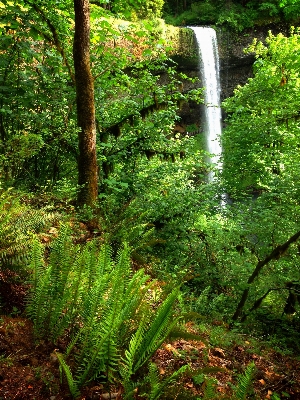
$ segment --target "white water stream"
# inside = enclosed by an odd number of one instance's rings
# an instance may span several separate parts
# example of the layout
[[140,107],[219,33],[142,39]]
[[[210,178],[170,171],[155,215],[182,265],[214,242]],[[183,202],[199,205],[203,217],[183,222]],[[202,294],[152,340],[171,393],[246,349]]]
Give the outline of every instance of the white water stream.
[[[199,50],[200,66],[200,77],[205,90],[204,117],[204,132],[206,144],[206,150],[211,154],[209,158],[209,163],[216,165],[219,170],[223,169],[220,159],[222,151],[220,143],[220,138],[222,131],[221,122],[220,91],[219,62],[217,42],[216,33],[214,29],[207,27],[190,27],[194,30]],[[213,181],[215,174],[211,171],[208,175],[208,181]]]

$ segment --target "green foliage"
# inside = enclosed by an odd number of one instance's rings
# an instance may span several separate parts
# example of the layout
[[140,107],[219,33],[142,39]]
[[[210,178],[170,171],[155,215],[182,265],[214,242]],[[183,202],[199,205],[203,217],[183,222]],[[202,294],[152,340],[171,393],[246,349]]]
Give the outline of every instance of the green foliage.
[[274,393],[273,393],[271,397],[272,400],[280,400],[280,396],[278,394]]
[[200,399],[205,400],[216,400],[218,395],[216,392],[216,387],[215,389],[216,383],[214,378],[206,378],[205,380],[204,393],[202,398]]
[[22,269],[25,262],[30,256],[30,251],[35,239],[35,235],[39,233],[53,222],[58,217],[54,213],[50,213],[45,210],[36,210],[21,203],[19,196],[11,190],[4,191],[0,189],[0,259],[2,266],[10,269],[15,268]]
[[248,1],[240,2],[236,0],[229,1],[221,0],[190,1],[180,2],[173,0],[166,0],[164,8],[164,17],[168,23],[175,25],[198,25],[213,24],[226,27],[232,30],[238,31],[242,31],[247,28],[257,25],[267,25],[273,22],[286,21],[293,23],[298,22],[299,8],[298,2],[293,0],[280,1],[276,0],[272,1]]
[[[225,101],[224,105],[229,115],[229,127],[225,131],[223,137],[223,144],[225,151],[224,165],[225,177],[230,193],[234,190],[241,190],[247,188],[253,188],[257,190],[268,190],[270,186],[287,184],[296,179],[298,172],[296,159],[295,144],[297,140],[298,125],[298,94],[297,57],[299,46],[299,35],[297,31],[292,33],[290,38],[285,37],[281,34],[275,37],[270,33],[267,42],[267,46],[254,42],[248,51],[256,51],[257,60],[254,65],[255,78],[249,80],[245,86],[237,88],[234,97]],[[227,163],[231,163],[236,173],[229,178],[226,167]],[[232,144],[235,140],[234,135],[240,139],[236,146]],[[232,145],[230,153],[225,150]],[[237,175],[240,183],[237,182]]]
[[248,395],[252,385],[254,376],[255,369],[255,365],[256,364],[252,363],[248,365],[243,374],[239,375],[238,380],[238,384],[234,392],[235,399],[238,400],[246,400],[247,396]]
[[125,381],[130,381],[132,375],[136,373],[138,369],[148,361],[151,356],[160,346],[172,330],[178,321],[172,314],[172,309],[174,302],[178,296],[178,289],[175,289],[158,308],[154,319],[150,320],[151,315],[145,314],[142,319],[136,332],[132,337],[129,343],[128,351],[125,352],[124,363],[122,374]]
[[[244,268],[253,264],[253,269],[248,268],[250,277],[255,265],[259,265],[259,260],[264,260],[273,250],[284,243],[298,231],[299,217],[299,198],[298,194],[299,156],[297,151],[299,131],[298,110],[298,69],[299,31],[292,31],[291,36],[287,38],[281,34],[274,36],[270,32],[265,44],[255,41],[248,50],[256,53],[257,60],[254,65],[254,76],[245,86],[237,88],[233,97],[225,101],[224,106],[229,114],[228,127],[223,134],[224,160],[224,169],[223,176],[226,192],[235,199],[239,199],[231,208],[235,215],[240,215],[243,239],[238,248],[242,259],[247,260]],[[245,307],[251,312],[256,310],[261,303],[267,313],[274,312],[280,315],[285,308],[288,281],[299,280],[299,271],[294,261],[297,256],[297,247],[291,246],[277,256],[270,259],[267,266],[259,272],[259,278],[249,290],[251,299]],[[240,289],[245,293],[246,287]]]
[[[127,398],[135,387],[134,376],[148,361],[153,354],[161,345],[178,321],[173,315],[173,307],[178,295],[178,287],[167,296],[161,295],[160,299],[151,296],[153,283],[142,269],[134,273],[131,269],[129,257],[129,249],[126,245],[123,250],[119,252],[116,264],[112,261],[109,247],[103,244],[99,253],[95,243],[90,243],[81,250],[70,242],[68,228],[63,228],[59,236],[53,243],[47,264],[43,265],[37,243],[34,247],[32,266],[34,270],[31,295],[28,301],[28,312],[34,323],[34,330],[36,339],[47,338],[55,342],[69,331],[70,341],[65,355],[58,354],[59,362],[68,382],[72,395],[76,397],[80,388],[87,382],[100,376],[105,376],[110,382],[117,380],[120,373]],[[74,359],[71,369],[67,359]],[[174,375],[170,380],[176,379]]]
[[120,0],[112,1],[112,11],[115,13],[124,15],[126,19],[133,20],[138,19],[136,18],[149,19],[156,18],[161,16],[161,11],[164,3],[163,0],[132,0],[125,2]]
[[[180,307],[197,318],[230,319],[256,265],[295,232],[299,224],[298,89],[299,52],[298,33],[294,31],[290,38],[270,36],[266,45],[256,43],[249,49],[256,52],[255,77],[243,88],[238,88],[234,98],[225,102],[229,119],[224,138],[224,170],[221,189],[218,181],[204,185],[207,168],[198,140],[174,133],[173,128],[180,102],[188,98],[201,102],[201,90],[183,95],[181,87],[188,79],[170,66],[168,43],[160,37],[166,27],[158,20],[131,23],[118,19],[109,19],[111,12],[128,15],[134,21],[141,15],[159,14],[162,2],[145,0],[131,4],[117,1],[106,5],[110,10],[93,5],[91,19],[91,58],[95,83],[99,177],[99,216],[90,208],[78,210],[80,220],[100,218],[96,234],[106,238],[116,250],[125,240],[129,245],[136,265],[144,263],[150,273],[165,282],[186,281]],[[27,310],[34,322],[36,339],[69,340],[67,351],[57,357],[74,398],[85,383],[93,379],[106,379],[111,382],[123,381],[127,398],[131,398],[136,387],[150,387],[151,396],[156,399],[174,378],[158,382],[155,367],[150,367],[149,378],[141,385],[138,374],[144,375],[151,356],[166,337],[182,335],[181,329],[174,326],[173,307],[178,295],[177,289],[170,293],[154,286],[143,270],[136,272],[131,269],[127,247],[117,256],[105,245],[99,251],[97,241],[81,247],[72,243],[68,229],[64,227],[58,239],[51,244],[49,257],[43,260],[42,249],[31,233],[43,228],[43,213],[33,211],[13,200],[3,198],[0,225],[1,261],[8,263],[23,262],[29,243],[32,248],[32,291]],[[0,173],[7,186],[10,182],[44,194],[50,189],[58,202],[68,205],[76,196],[77,135],[74,84],[72,76],[72,44],[73,14],[70,1],[1,3],[0,122]],[[205,22],[229,26],[239,31],[267,16],[269,23],[282,17],[284,5],[296,7],[293,2],[248,2],[246,7],[234,1],[220,1],[168,2],[169,11],[179,24]],[[298,248],[294,243],[283,256],[270,261],[251,286],[244,312],[252,318],[282,314],[289,294],[288,283],[300,281],[300,272],[297,261]],[[235,332],[226,336],[223,328],[217,327],[211,332],[211,342],[233,344]],[[205,397],[216,397],[213,380],[207,380]],[[220,193],[227,192],[234,200],[233,204],[221,206]],[[261,196],[254,202],[250,200],[253,192]],[[187,339],[197,339],[192,335],[184,334]]]
[[66,363],[61,353],[55,352],[57,353],[55,353],[58,359],[60,365],[61,371],[61,375],[63,371],[65,375],[67,380],[69,389],[71,394],[73,398],[78,398],[80,395],[80,393],[75,382],[74,381],[72,374],[72,373],[69,367]]
[[[7,3],[1,8],[0,25],[3,33],[0,42],[2,53],[0,90],[2,94],[0,104],[0,133],[1,137],[0,154],[0,172],[7,184],[21,185],[27,189],[44,193],[46,188],[65,203],[76,195],[76,172],[78,159],[74,77],[72,58],[73,14],[71,3],[67,1],[56,4],[43,1],[37,2],[21,1],[17,4]],[[118,197],[118,202],[128,201],[132,194],[132,171],[148,154],[167,159],[173,159],[185,150],[188,142],[185,137],[172,138],[172,131],[179,103],[187,97],[180,89],[187,78],[176,72],[167,55],[171,51],[170,44],[164,39],[165,25],[158,19],[132,23],[111,17],[111,12],[93,4],[91,12],[91,60],[95,82],[97,141],[100,189],[100,198],[105,199],[112,193]],[[157,15],[162,5],[161,1],[146,0],[132,3],[115,2],[111,5],[116,12],[143,13]],[[201,100],[201,91],[189,94],[196,102]],[[163,85],[161,74],[170,76]],[[19,20],[8,32],[11,21]]]
[[[15,4],[8,2],[1,9],[0,25],[2,32],[0,43],[2,54],[0,67],[1,73],[1,96],[0,107],[1,117],[0,130],[1,134],[0,165],[5,180],[11,182],[25,183],[32,188],[36,188],[47,179],[58,180],[62,170],[70,171],[69,161],[77,154],[73,106],[74,90],[69,84],[67,53],[60,53],[55,51],[54,43],[59,47],[62,40],[67,45],[66,33],[70,27],[68,13],[64,9],[57,13],[51,6],[47,19],[40,5],[31,6],[27,1],[24,5],[22,1]],[[55,31],[56,36],[52,41],[50,28],[46,18],[53,26],[58,25]],[[12,63],[15,67],[11,68]]]
[[159,375],[157,366],[153,363],[150,363],[149,370],[149,381],[151,390],[148,396],[149,400],[156,400],[160,398],[160,397],[166,389],[170,390],[170,385],[178,380],[179,376],[191,370],[190,369],[189,365],[184,365],[175,372],[170,376],[162,380]]
[[295,18],[297,21],[297,17],[299,14],[299,4],[297,1],[293,0],[282,0],[280,1],[279,2],[279,6],[282,11],[283,12],[286,19],[288,20],[295,21]]
[[[238,379],[237,385],[233,387],[233,392],[230,398],[234,400],[246,400],[251,391],[252,386],[254,377],[255,368],[255,364],[251,362],[246,368],[243,374],[239,374]],[[223,398],[227,399],[228,397],[226,395],[222,395],[216,391],[216,380],[213,378],[205,377],[204,373],[199,375],[195,376],[196,380],[195,383],[198,384],[198,382],[203,385],[204,381],[204,392],[201,398],[203,400],[215,400]]]

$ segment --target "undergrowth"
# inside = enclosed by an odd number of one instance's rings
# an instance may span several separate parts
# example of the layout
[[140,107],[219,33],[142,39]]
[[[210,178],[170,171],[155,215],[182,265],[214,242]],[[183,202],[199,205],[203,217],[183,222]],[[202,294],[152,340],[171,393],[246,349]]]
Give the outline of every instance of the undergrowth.
[[82,248],[71,243],[69,229],[65,227],[52,245],[48,262],[43,261],[41,245],[36,241],[33,249],[31,266],[34,271],[32,281],[32,289],[28,302],[28,314],[34,323],[34,332],[37,340],[47,339],[56,344],[60,338],[68,341],[64,353],[58,352],[57,356],[63,373],[67,380],[72,396],[76,398],[85,384],[91,380],[101,377],[110,383],[115,383],[121,380],[125,391],[124,398],[131,398],[138,384],[136,377],[138,373],[164,341],[178,322],[178,317],[174,316],[173,306],[178,296],[179,288],[164,292],[159,296],[153,297],[153,288],[156,282],[151,280],[142,268],[136,272],[132,271],[129,254],[131,254],[127,245],[119,252],[116,261],[112,260],[110,247],[103,244],[99,250],[96,242],[90,242]]
[[20,268],[25,265],[25,261],[30,255],[30,250],[34,241],[35,235],[39,233],[51,224],[58,217],[53,213],[49,213],[46,209],[36,210],[21,203],[19,198],[12,190],[0,191],[0,261],[3,268],[13,269]]

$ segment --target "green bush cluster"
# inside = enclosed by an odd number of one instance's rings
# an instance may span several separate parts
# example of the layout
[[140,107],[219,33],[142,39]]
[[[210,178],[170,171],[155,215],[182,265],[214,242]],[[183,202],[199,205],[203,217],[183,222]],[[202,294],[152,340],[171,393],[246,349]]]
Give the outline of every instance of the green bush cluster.
[[256,0],[242,2],[234,1],[215,0],[193,1],[188,1],[180,3],[171,0],[165,1],[164,12],[164,17],[168,23],[175,25],[211,25],[224,26],[237,31],[241,31],[255,25],[265,25],[276,22],[283,21],[287,21],[294,24],[298,21],[299,7],[296,2],[290,1],[254,1]]

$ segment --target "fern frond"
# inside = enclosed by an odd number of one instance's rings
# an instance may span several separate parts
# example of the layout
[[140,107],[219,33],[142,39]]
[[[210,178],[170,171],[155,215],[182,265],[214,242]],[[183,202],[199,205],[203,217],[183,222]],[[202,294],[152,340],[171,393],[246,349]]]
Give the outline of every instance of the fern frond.
[[80,271],[78,271],[76,261],[78,258],[78,247],[74,247],[71,242],[69,228],[64,226],[62,226],[60,234],[53,243],[51,247],[51,251],[49,261],[49,265],[51,265],[51,278],[50,295],[48,308],[49,312],[49,329],[51,333],[51,339],[55,342],[68,326],[72,318],[74,311],[74,298],[76,298],[76,288],[78,285],[78,275],[80,275]]
[[96,273],[98,277],[103,275],[108,272],[112,272],[113,264],[111,254],[111,247],[107,244],[103,244],[101,247],[98,258],[97,262]]
[[85,249],[85,268],[88,279],[88,286],[87,290],[89,291],[93,286],[96,281],[98,276],[97,271],[98,273],[97,252],[97,248],[96,241],[94,240],[87,244],[87,245]]
[[70,231],[69,227],[65,226],[66,225],[61,225],[61,227],[59,235],[51,245],[51,251],[50,255],[49,262],[53,267],[54,271],[58,274],[58,279],[61,280],[60,273],[61,268],[65,267],[70,265],[71,261],[76,255],[76,250],[72,246]]
[[22,233],[26,234],[30,231],[35,233],[39,233],[48,226],[56,220],[58,216],[57,213],[49,212],[45,209],[38,209],[40,210],[32,209],[27,208],[19,217],[16,222],[15,227],[19,228]]
[[91,350],[85,354],[82,353],[83,357],[80,365],[78,369],[76,381],[79,388],[83,386],[82,385],[98,375],[101,372],[105,370],[105,366],[104,361],[102,356],[103,354],[103,350],[106,344],[110,337],[110,332],[106,332],[102,337],[98,337],[98,341],[95,343],[93,348],[87,350]]
[[77,335],[74,335],[70,342],[67,346],[65,353],[65,357],[67,358],[71,353],[73,349],[80,341],[82,332],[80,331],[75,334]]
[[44,270],[44,268],[42,256],[42,247],[39,241],[38,240],[34,240],[31,253],[31,258],[30,269],[32,270],[33,276],[33,290],[35,291],[37,287],[38,282]]
[[139,385],[135,382],[131,380],[127,381],[122,382],[123,387],[124,391],[123,398],[125,400],[133,400],[135,397],[135,393],[136,389]]
[[33,320],[36,334],[39,338],[45,335],[55,342],[63,333],[65,329],[69,327],[72,319],[77,310],[76,302],[78,295],[78,288],[81,284],[81,273],[79,268],[73,259],[76,255],[76,251],[72,251],[73,249],[71,245],[67,230],[63,228],[57,239],[53,242],[49,262],[47,268],[40,268],[38,265],[38,250],[35,244],[33,251],[33,255],[35,267],[35,272],[33,276],[33,290],[28,303],[28,312]]
[[140,322],[139,326],[134,335],[132,335],[128,348],[125,352],[123,371],[123,375],[124,379],[130,379],[130,376],[135,373],[138,369],[148,361],[151,356],[161,345],[170,331],[175,325],[178,322],[176,318],[172,323],[170,320],[174,303],[178,296],[178,289],[175,289],[161,305],[157,311],[153,321],[150,320],[151,315],[145,314]]
[[145,295],[148,291],[152,284],[153,283],[146,284],[149,279],[149,276],[145,275],[144,270],[141,269],[133,275],[123,296],[123,306],[120,314],[120,318],[122,322],[119,328],[119,334],[121,343],[127,338],[129,338],[131,332],[135,330],[139,321],[139,314],[141,309],[144,305],[145,299]]
[[93,287],[86,291],[82,294],[82,298],[81,317],[85,326],[92,328],[93,323],[97,321],[101,317],[102,311],[108,307],[106,307],[105,294],[107,293],[107,289],[109,285],[110,279],[110,274],[105,274],[94,283]]
[[107,301],[107,307],[115,311],[112,311],[120,322],[120,316],[124,303],[124,294],[127,286],[130,280],[132,273],[130,262],[129,253],[129,248],[126,244],[124,247],[118,254],[117,258],[117,262],[114,269],[111,273],[111,289],[109,293],[109,297]]
[[34,325],[34,331],[36,338],[42,337],[48,330],[49,318],[48,320],[49,314],[48,308],[49,302],[49,288],[51,285],[51,267],[48,267],[44,272],[38,279],[36,283],[36,286],[30,295],[27,306],[27,312],[33,321]]
[[[91,347],[84,345],[84,353],[82,348],[80,363],[80,371],[77,378],[79,387],[81,386],[87,381],[97,376],[101,372],[105,372],[109,374],[109,379],[112,379],[114,369],[119,358],[116,337],[119,327],[122,322],[120,319],[120,311],[123,305],[122,300],[123,291],[122,284],[117,289],[117,280],[119,276],[118,272],[114,277],[113,287],[110,293],[111,298],[106,303],[106,310],[102,314],[101,318],[94,325],[95,331],[90,334],[86,329],[85,331],[87,335],[86,339],[87,343],[93,342],[93,347]],[[123,266],[121,262],[119,265],[122,271],[123,270]]]
[[51,213],[47,213],[44,209],[35,210],[25,205],[21,204],[19,198],[10,190],[0,193],[0,261],[10,269],[20,268],[21,264],[27,264],[23,262],[29,258],[31,245],[32,245],[36,234],[56,219],[58,215]]
[[171,320],[174,303],[178,297],[179,292],[178,288],[172,291],[165,300],[160,306],[156,312],[154,319],[150,325],[147,329],[147,332],[141,344],[139,351],[137,355],[136,363],[134,367],[134,372],[136,372],[144,363],[148,361],[151,356],[161,345],[171,331],[178,322],[178,318],[174,318],[172,322],[169,320]]
[[157,400],[165,390],[165,389],[169,387],[169,385],[175,382],[176,382],[179,377],[180,376],[189,371],[190,371],[190,367],[189,365],[185,365],[181,367],[170,376],[160,381],[158,374],[157,367],[152,364],[151,362],[149,370],[149,374],[151,389],[149,400]]
[[205,381],[204,396],[203,394],[202,400],[216,400],[218,399],[217,395],[218,396],[215,389],[215,384],[213,379],[209,378],[208,377]]
[[238,375],[238,384],[235,391],[234,395],[236,400],[245,400],[249,391],[251,388],[253,381],[254,374],[255,370],[255,364],[252,362],[253,363],[249,364],[243,374]]
[[[105,368],[105,374],[109,382],[112,382],[116,371],[117,371],[117,368],[120,356],[116,338],[112,335],[111,335],[106,342],[105,341],[100,352],[100,354],[104,362]],[[97,371],[94,377],[98,376],[98,371]]]
[[[155,233],[155,228],[153,227],[149,229],[149,225],[147,224],[143,224],[137,227],[136,227],[138,233],[132,242],[134,249],[134,251],[153,245],[157,244],[156,240],[153,237]],[[132,234],[134,232],[131,232],[131,236]]]
[[[40,265],[38,247],[34,247],[32,265],[35,271],[32,293],[28,303],[28,313],[33,319],[36,337],[50,336],[55,342],[67,328],[71,339],[65,355],[74,354],[74,379],[63,355],[59,356],[61,367],[67,378],[70,389],[74,397],[85,383],[103,374],[112,382],[121,374],[125,392],[124,397],[129,399],[137,385],[133,379],[134,374],[146,363],[163,342],[179,320],[173,316],[173,307],[179,293],[179,288],[172,291],[156,310],[152,296],[149,303],[149,289],[154,284],[142,269],[133,274],[130,261],[130,250],[128,244],[119,252],[116,264],[111,259],[111,249],[105,245],[100,251],[100,255],[96,257],[97,247],[95,243],[84,247],[82,251],[71,244],[68,228],[62,227],[61,233],[56,240],[52,243],[48,266]],[[177,377],[176,373],[167,379],[171,382]]]
[[214,366],[209,366],[205,367],[196,369],[193,370],[191,375],[194,376],[200,374],[210,374],[220,372],[226,372],[226,369],[222,367]]
[[131,339],[127,350],[125,350],[125,356],[123,359],[124,364],[121,372],[122,376],[125,381],[129,380],[134,373],[136,369],[134,368],[137,356],[139,354],[144,338],[147,329],[147,325],[149,317],[146,314],[141,321],[135,334],[133,334]]
[[80,396],[80,392],[73,378],[72,372],[71,372],[70,368],[65,361],[62,354],[56,352],[56,355],[58,359],[60,366],[62,369],[66,377],[68,383],[69,389],[71,394],[74,399],[78,398]]
[[272,400],[281,400],[280,396],[276,393],[273,393],[271,397]]

